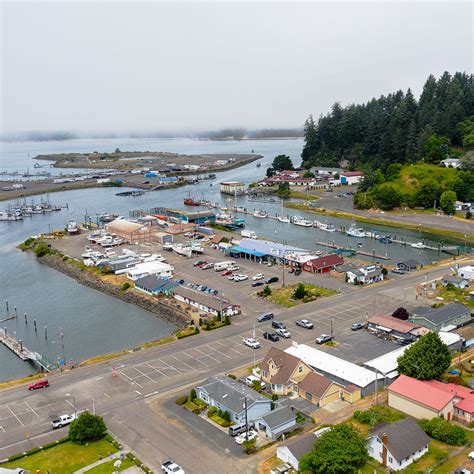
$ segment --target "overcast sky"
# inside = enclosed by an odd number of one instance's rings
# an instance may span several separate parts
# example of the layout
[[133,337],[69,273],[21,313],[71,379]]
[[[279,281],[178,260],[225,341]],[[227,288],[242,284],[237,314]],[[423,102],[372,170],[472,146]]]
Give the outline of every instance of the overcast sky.
[[417,95],[430,72],[438,76],[445,70],[472,72],[473,15],[471,2],[348,2],[279,3],[123,2],[3,2],[1,9],[1,118],[2,132],[25,130],[146,130],[213,129],[232,126],[253,127],[300,127],[310,112],[316,116],[327,112],[332,103],[362,102],[380,94],[411,87]]

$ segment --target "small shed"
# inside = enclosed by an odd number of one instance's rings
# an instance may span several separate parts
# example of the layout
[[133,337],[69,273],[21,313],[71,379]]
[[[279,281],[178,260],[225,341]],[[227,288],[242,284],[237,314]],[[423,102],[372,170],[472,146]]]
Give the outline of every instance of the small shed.
[[456,288],[461,289],[467,288],[469,285],[469,281],[465,278],[454,275],[445,275],[442,279],[442,283],[445,287],[446,286],[450,284]]
[[267,437],[273,439],[277,439],[280,435],[293,429],[296,425],[296,414],[293,408],[285,406],[274,410],[257,420],[255,426],[260,430],[265,430]]

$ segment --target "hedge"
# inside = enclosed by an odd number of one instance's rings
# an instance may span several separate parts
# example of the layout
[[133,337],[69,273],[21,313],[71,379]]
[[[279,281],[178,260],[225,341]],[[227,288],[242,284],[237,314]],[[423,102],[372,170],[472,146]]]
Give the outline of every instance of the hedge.
[[430,420],[423,419],[419,421],[419,424],[426,433],[432,438],[445,443],[449,445],[458,446],[464,445],[467,441],[466,431],[463,428],[453,425],[442,418],[434,418]]
[[182,397],[178,397],[175,401],[175,403],[181,406],[185,404],[187,402],[188,398],[187,396],[180,396]]
[[67,436],[57,441],[48,443],[40,447],[33,448],[23,453],[14,454],[8,458],[8,462],[12,462],[23,458],[37,453],[41,451],[47,450],[54,447],[64,443],[70,440],[68,436]]

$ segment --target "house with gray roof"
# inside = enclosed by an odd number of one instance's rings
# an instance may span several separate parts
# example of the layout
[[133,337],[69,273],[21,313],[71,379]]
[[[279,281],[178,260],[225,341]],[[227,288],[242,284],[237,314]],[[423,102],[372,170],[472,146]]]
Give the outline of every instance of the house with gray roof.
[[135,289],[136,289],[150,295],[156,295],[162,293],[166,293],[170,291],[174,288],[178,286],[178,284],[172,280],[161,278],[156,275],[148,275],[135,281],[134,284]]
[[258,430],[265,430],[267,437],[272,439],[276,439],[284,433],[295,429],[297,423],[296,420],[296,413],[292,407],[284,406],[268,413],[256,421],[255,425]]
[[245,399],[247,406],[247,421],[254,421],[271,412],[271,399],[264,396],[239,381],[234,380],[226,376],[214,376],[209,378],[195,388],[197,397],[202,400],[210,406],[214,406],[221,410],[226,411],[230,414],[231,420],[236,423],[245,423]]
[[431,440],[413,418],[406,418],[398,422],[390,424],[384,423],[378,425],[369,431],[368,442],[368,447],[369,455],[384,466],[394,471],[403,470],[422,456],[427,453],[429,444]]
[[382,272],[382,267],[377,265],[369,265],[357,269],[353,269],[346,272],[347,282],[353,284],[361,284],[366,285],[381,281],[385,278]]
[[397,267],[407,272],[414,270],[415,270],[422,265],[416,260],[412,259],[408,259],[397,263]]
[[469,308],[461,304],[456,304],[452,303],[438,308],[424,307],[421,306],[414,309],[412,316],[410,317],[410,321],[425,327],[433,331],[439,331],[443,329],[454,328],[462,326],[471,321],[471,312]]
[[441,281],[444,286],[446,286],[450,284],[456,288],[461,289],[463,289],[469,286],[469,280],[465,278],[458,276],[454,275],[450,275],[448,274],[443,277]]

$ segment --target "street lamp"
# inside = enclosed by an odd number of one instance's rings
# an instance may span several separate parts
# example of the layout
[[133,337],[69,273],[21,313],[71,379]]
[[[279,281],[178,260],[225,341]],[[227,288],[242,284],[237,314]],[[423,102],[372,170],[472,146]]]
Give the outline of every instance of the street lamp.
[[73,400],[73,404],[75,419],[77,415],[76,405],[76,402],[75,395],[73,395],[68,393],[64,396],[69,397],[71,397]]

